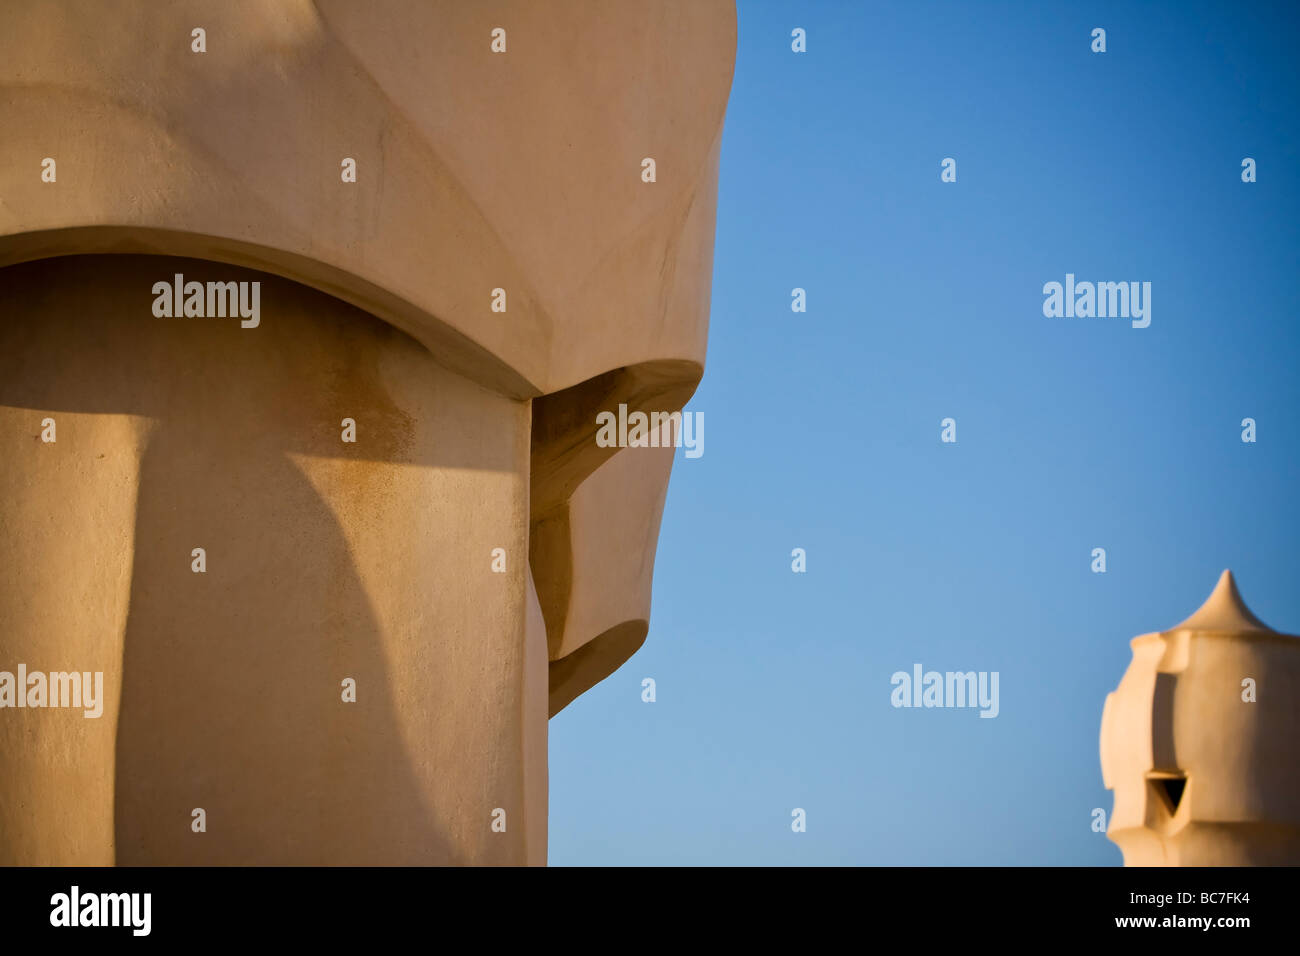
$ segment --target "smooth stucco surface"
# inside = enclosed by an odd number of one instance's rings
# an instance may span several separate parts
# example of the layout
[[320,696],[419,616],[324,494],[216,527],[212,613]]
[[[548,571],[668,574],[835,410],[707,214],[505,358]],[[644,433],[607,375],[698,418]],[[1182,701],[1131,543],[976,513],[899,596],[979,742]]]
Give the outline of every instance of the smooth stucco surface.
[[[0,863],[544,863],[547,717],[620,665],[646,637],[657,531],[673,457],[669,450],[600,448],[593,439],[600,410],[679,410],[698,384],[705,358],[719,143],[735,51],[735,7],[719,0],[632,4],[254,2],[147,4],[68,1],[0,9],[0,432],[8,449],[0,461],[0,668],[104,670],[108,701],[98,721],[67,710],[8,710],[0,724]],[[177,272],[188,280],[261,282],[262,324],[247,330],[231,319],[155,317],[150,288]],[[340,702],[342,678],[357,679],[357,703]],[[358,441],[340,442],[342,418],[357,420]],[[494,27],[507,29],[507,53],[490,51]],[[194,807],[207,810],[208,832],[190,831]],[[45,417],[58,420],[57,442],[39,440]],[[193,547],[207,549],[208,571],[191,571]],[[356,159],[357,182],[340,181],[343,158]],[[193,28],[206,29],[206,53],[191,52]],[[41,180],[43,158],[57,160],[57,181]],[[506,809],[507,831],[490,830],[493,809]],[[643,158],[655,158],[656,182],[642,181]],[[506,551],[506,572],[492,571],[493,548]],[[509,306],[491,310],[498,287]]]

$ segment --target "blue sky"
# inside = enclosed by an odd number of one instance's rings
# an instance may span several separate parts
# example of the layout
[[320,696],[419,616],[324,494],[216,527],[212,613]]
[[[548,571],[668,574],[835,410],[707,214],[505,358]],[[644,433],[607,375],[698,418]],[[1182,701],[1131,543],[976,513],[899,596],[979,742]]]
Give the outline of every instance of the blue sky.
[[[551,864],[1120,864],[1120,851],[1091,827],[1093,807],[1112,808],[1097,758],[1101,706],[1128,666],[1132,636],[1173,626],[1197,608],[1229,566],[1253,611],[1277,629],[1300,633],[1300,590],[1296,586],[1300,469],[1300,335],[1293,297],[1300,264],[1300,92],[1294,74],[1297,14],[1286,6],[1173,4],[783,3],[742,0],[736,72],[722,150],[708,370],[689,408],[706,416],[705,455],[676,461],[661,531],[649,640],[630,662],[551,721]],[[1000,714],[890,707],[890,675],[920,662],[926,669],[1000,672]],[[1043,285],[1069,273],[1081,280],[1152,282],[1151,327],[1136,330],[1124,319],[1043,317]],[[957,444],[940,443],[942,418],[957,420]],[[1092,548],[1107,549],[1107,574],[1091,573]],[[807,30],[807,54],[790,52],[792,28]],[[940,182],[942,158],[957,159],[957,183]],[[807,549],[808,572],[791,573],[793,547]],[[792,288],[807,289],[807,313],[790,311]],[[1107,29],[1107,52],[1090,52],[1092,28]],[[1258,182],[1241,182],[1242,158],[1257,160]],[[1257,420],[1258,442],[1241,442],[1242,418]],[[657,680],[657,702],[641,702],[641,678]],[[807,810],[807,833],[791,832],[792,808]]]

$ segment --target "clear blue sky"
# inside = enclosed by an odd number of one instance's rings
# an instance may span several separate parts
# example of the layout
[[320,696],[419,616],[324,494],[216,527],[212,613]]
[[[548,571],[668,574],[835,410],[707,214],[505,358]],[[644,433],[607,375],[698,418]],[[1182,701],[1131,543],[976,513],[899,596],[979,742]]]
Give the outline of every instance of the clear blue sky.
[[[706,416],[704,457],[677,455],[658,550],[650,637],[637,656],[551,721],[551,864],[1120,864],[1120,851],[1091,827],[1091,808],[1112,809],[1097,758],[1101,705],[1130,662],[1129,638],[1174,625],[1196,609],[1228,566],[1253,610],[1276,629],[1300,633],[1300,401],[1297,278],[1300,274],[1300,146],[1296,8],[1235,4],[782,3],[742,0],[736,73],[723,141],[708,370],[689,408]],[[919,662],[928,669],[1000,671],[1000,715],[890,707],[890,676]],[[1044,318],[1042,285],[1070,272],[1083,280],[1152,282],[1152,325],[1136,330],[1126,320]],[[943,417],[957,419],[957,444],[939,442]],[[807,549],[808,573],[791,573],[791,548]],[[1108,573],[1090,572],[1092,548],[1106,548]],[[790,52],[792,28],[807,30],[808,53]],[[1092,28],[1107,29],[1107,53],[1090,52]],[[940,182],[942,158],[957,159],[957,183]],[[1240,441],[1242,418],[1258,421],[1258,443]],[[791,313],[792,288],[807,289],[808,312]],[[1241,183],[1241,160],[1256,158],[1258,182]],[[793,807],[807,810],[807,833],[790,831]],[[658,681],[655,704],[639,698],[645,676]]]

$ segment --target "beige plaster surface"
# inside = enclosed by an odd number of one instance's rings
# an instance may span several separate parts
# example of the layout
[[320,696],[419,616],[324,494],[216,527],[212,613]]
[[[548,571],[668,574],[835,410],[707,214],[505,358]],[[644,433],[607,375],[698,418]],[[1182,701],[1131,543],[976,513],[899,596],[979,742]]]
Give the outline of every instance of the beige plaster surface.
[[[599,448],[594,438],[600,410],[680,410],[698,383],[705,359],[719,143],[735,52],[735,10],[729,0],[679,0],[648,4],[292,1],[166,4],[62,0],[0,9],[0,436],[0,669],[103,671],[106,702],[100,719],[60,708],[0,709],[0,863],[545,863],[546,720],[633,654],[647,634],[654,555],[672,450]],[[261,324],[251,329],[230,318],[154,316],[152,286],[178,273],[188,281],[261,282]],[[493,28],[507,30],[507,53],[490,51]],[[340,440],[342,418],[357,421],[357,442]],[[340,181],[343,158],[356,159],[357,182]],[[45,417],[57,420],[57,442],[40,441]],[[340,681],[356,680],[356,703],[341,701]],[[193,28],[206,29],[206,53],[191,51]],[[41,180],[43,158],[57,160],[57,181]],[[194,547],[206,548],[207,571],[191,570]],[[205,809],[207,832],[191,830],[192,809]],[[655,158],[656,182],[642,181],[642,158]],[[490,308],[496,288],[506,291],[506,312]],[[492,570],[494,548],[505,550],[505,572]]]

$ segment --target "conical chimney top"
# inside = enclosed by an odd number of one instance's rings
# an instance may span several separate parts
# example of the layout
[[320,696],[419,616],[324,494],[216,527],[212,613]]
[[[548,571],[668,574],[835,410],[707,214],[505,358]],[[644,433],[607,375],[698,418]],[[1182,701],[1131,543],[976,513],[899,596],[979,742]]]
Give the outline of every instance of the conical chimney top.
[[1241,598],[1231,571],[1224,569],[1213,592],[1196,612],[1171,630],[1222,631],[1257,631],[1277,633],[1253,614]]

